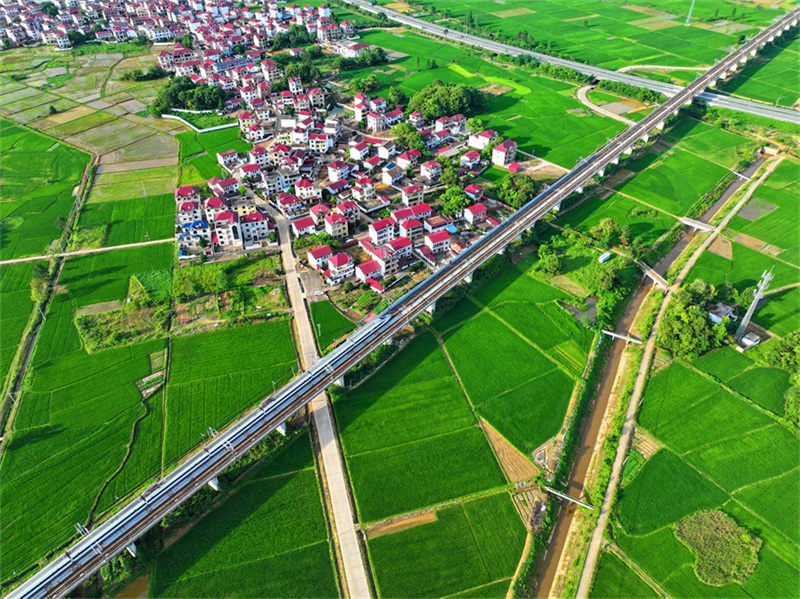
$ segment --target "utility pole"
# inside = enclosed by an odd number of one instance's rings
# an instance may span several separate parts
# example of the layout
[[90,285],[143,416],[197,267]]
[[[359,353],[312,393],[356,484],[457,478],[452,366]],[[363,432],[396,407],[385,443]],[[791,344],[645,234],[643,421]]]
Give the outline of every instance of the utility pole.
[[685,23],[685,26],[690,26],[691,24],[691,17],[695,3],[695,0],[692,0],[692,3],[690,7],[689,11],[687,15],[687,19]]
[[759,302],[763,297],[770,283],[773,279],[772,269],[769,271],[763,271],[761,278],[754,293],[754,297],[749,307],[736,332],[736,341],[739,342],[746,332],[746,329],[754,313]]

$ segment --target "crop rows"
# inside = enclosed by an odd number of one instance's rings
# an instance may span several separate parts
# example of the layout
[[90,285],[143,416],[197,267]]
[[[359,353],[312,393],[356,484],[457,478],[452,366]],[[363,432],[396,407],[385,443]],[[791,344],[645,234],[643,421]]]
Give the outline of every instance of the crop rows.
[[316,302],[310,304],[310,312],[315,331],[318,337],[318,343],[321,348],[326,348],[347,334],[355,328],[352,322],[338,311],[328,299],[324,301]]
[[[282,449],[260,469],[262,476],[256,476],[202,519],[184,536],[158,556],[151,586],[151,594],[161,597],[240,596],[310,597],[334,597],[338,595],[327,537],[327,529],[322,510],[308,435],[303,433]],[[291,474],[284,473],[288,464],[304,468]]]
[[[514,573],[524,544],[525,530],[507,494],[499,494],[446,508],[436,513],[436,521],[370,540],[368,544],[371,559],[374,566],[380,597],[439,597],[482,587],[475,596],[504,598],[509,585],[509,577]],[[497,581],[490,589],[484,586]]]

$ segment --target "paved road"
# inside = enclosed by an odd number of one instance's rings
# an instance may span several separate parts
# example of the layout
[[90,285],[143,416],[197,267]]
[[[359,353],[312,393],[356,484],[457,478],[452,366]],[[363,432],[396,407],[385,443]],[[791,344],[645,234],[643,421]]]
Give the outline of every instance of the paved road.
[[[321,449],[324,475],[332,506],[334,528],[342,558],[345,581],[350,599],[369,599],[370,591],[364,566],[352,508],[338,441],[331,419],[331,409],[327,394],[323,391],[313,399],[311,404],[315,427]],[[295,321],[300,343],[300,349],[305,368],[315,365],[319,359],[312,325],[299,283],[299,274],[296,269],[296,260],[293,254],[289,222],[275,211],[270,210],[276,221],[281,243],[281,250],[288,292],[291,304],[294,308]]]
[[608,117],[626,124],[627,125],[631,125],[635,124],[635,121],[626,118],[594,104],[588,97],[588,92],[594,89],[595,85],[583,86],[578,91],[577,96],[580,101],[594,112],[602,116]]
[[[657,331],[669,303],[668,297],[662,303],[653,325],[637,375],[618,446],[608,485],[598,520],[590,544],[575,599],[588,599],[590,589],[598,555],[603,543],[603,537],[612,503],[620,478],[625,457],[635,431],[635,417],[649,371],[649,367],[655,350],[656,335],[651,332]],[[695,251],[679,273],[669,290],[672,294],[678,290],[697,260],[724,229],[740,209],[745,205],[759,185],[773,172],[781,160],[775,160],[748,190],[734,207]]]
[[64,596],[161,520],[307,404],[313,401],[340,377],[401,330],[419,314],[434,307],[437,300],[473,273],[475,269],[497,254],[505,251],[507,245],[573,194],[582,190],[587,183],[623,154],[629,154],[638,141],[647,139],[654,128],[662,128],[666,119],[703,91],[707,85],[740,61],[782,27],[796,23],[800,13],[798,8],[778,23],[754,37],[635,125],[631,126],[582,162],[472,245],[370,321],[351,334],[345,342],[279,390],[264,399],[256,409],[242,415],[199,450],[173,469],[164,477],[96,526],[61,555],[51,561],[9,594],[8,598]]
[[[645,78],[581,63],[527,50],[465,33],[456,32],[381,6],[373,6],[362,0],[344,0],[372,13],[384,13],[390,18],[407,26],[422,30],[427,33],[462,43],[479,47],[492,52],[497,52],[515,56],[524,54],[531,56],[539,61],[554,65],[564,66],[596,78],[626,83],[662,93],[670,97],[682,90],[681,86],[650,80]],[[727,96],[707,90],[697,97],[710,105],[736,110],[792,123],[800,124],[800,112],[772,106],[749,100]],[[696,70],[704,70],[702,66]]]
[[107,252],[110,251],[168,243],[174,242],[174,238],[167,238],[163,239],[143,242],[98,248],[78,250],[70,252],[53,253],[49,254],[5,260],[0,261],[0,266],[58,258],[66,258]]

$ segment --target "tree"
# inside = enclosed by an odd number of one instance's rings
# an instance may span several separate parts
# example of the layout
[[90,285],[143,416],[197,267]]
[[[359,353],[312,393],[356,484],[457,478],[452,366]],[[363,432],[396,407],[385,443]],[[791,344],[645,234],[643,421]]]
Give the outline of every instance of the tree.
[[460,178],[458,174],[458,169],[454,163],[450,160],[445,159],[442,161],[443,169],[439,179],[441,183],[449,187],[456,186],[460,182]]
[[49,114],[54,115],[52,114],[57,114],[59,111],[54,106],[50,105],[48,108]]
[[461,214],[464,209],[470,205],[471,201],[463,189],[457,186],[454,186],[447,189],[441,197],[442,205],[442,213],[449,216],[455,216]]
[[221,293],[229,290],[230,286],[230,282],[226,273],[222,269],[218,273],[217,278],[215,284],[215,290],[219,293]]
[[422,112],[429,118],[433,119],[456,114],[461,114],[468,116],[484,112],[487,106],[487,100],[485,94],[475,88],[462,84],[445,84],[437,80],[414,95],[409,104],[409,110]]
[[56,218],[55,223],[56,227],[63,230],[66,230],[68,222],[66,218],[62,216],[60,216]]
[[395,87],[391,87],[387,95],[390,102],[394,104],[398,104],[402,105],[406,103],[408,99],[406,94],[401,90]]
[[191,49],[193,46],[193,36],[188,33],[177,37],[176,42],[187,48]]
[[52,2],[46,1],[48,2],[43,2],[40,6],[41,11],[45,14],[51,17],[55,17],[58,15],[59,11],[58,7]]
[[148,44],[148,40],[146,36],[142,33],[139,33],[134,39],[132,43],[137,46],[145,46]]
[[699,278],[691,282],[686,288],[687,292],[690,294],[692,302],[702,307],[714,300],[717,296],[717,290],[715,286]]
[[349,292],[353,290],[354,286],[352,282],[347,280],[344,284],[343,288],[344,292],[348,293]]
[[723,317],[722,322],[712,327],[709,323],[707,313],[700,307],[690,303],[691,296],[688,291],[682,290],[675,295],[659,328],[659,342],[661,346],[676,355],[683,357],[694,358],[720,345],[727,334],[728,319]]
[[527,175],[508,173],[501,181],[497,189],[499,198],[506,203],[515,208],[519,208],[534,199],[538,193],[539,188],[535,180]]
[[482,121],[477,118],[474,117],[467,119],[466,124],[467,128],[473,133],[476,133],[484,130],[484,125]]
[[597,225],[591,229],[591,235],[606,246],[611,247],[619,243],[621,232],[619,225],[616,221],[610,218],[605,218]]

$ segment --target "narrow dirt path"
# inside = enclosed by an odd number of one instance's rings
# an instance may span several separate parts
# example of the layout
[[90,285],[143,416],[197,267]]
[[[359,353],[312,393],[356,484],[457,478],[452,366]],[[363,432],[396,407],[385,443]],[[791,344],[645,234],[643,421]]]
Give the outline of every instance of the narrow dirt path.
[[174,242],[174,238],[167,238],[163,239],[107,247],[77,250],[70,252],[65,252],[12,259],[0,261],[0,265],[6,265],[59,258],[64,258],[101,253],[117,250],[161,244]]

